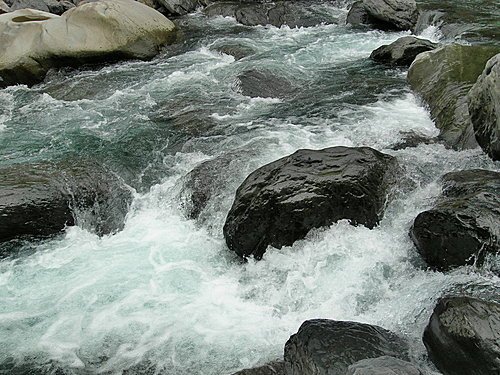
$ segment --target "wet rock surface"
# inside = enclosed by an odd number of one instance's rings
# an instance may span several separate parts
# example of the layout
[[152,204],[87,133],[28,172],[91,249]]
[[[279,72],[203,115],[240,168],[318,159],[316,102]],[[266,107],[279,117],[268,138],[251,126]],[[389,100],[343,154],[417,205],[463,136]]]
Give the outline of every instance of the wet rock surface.
[[475,264],[480,265],[488,254],[497,254],[500,250],[500,197],[498,193],[500,189],[500,173],[486,170],[470,170],[448,173],[443,178],[443,192],[433,208],[419,214],[415,220],[410,231],[410,235],[423,258],[431,268],[439,270],[447,270],[458,266]]
[[468,94],[468,101],[469,111],[476,139],[483,150],[494,160],[500,160],[500,53],[491,58],[487,63],[483,72]]
[[283,361],[275,361],[259,367],[242,370],[235,373],[232,375],[285,375],[285,365]]
[[439,370],[445,375],[467,374],[474,375],[488,375],[500,373],[500,304],[468,297],[450,297],[441,299],[436,306],[424,333],[423,340],[431,359]]
[[483,71],[487,61],[499,51],[499,47],[479,46],[468,46],[454,44],[419,54],[408,70],[408,81],[413,90],[420,95],[429,107],[432,117],[440,131],[440,139],[449,147],[457,149],[476,148],[477,144],[468,109],[467,95],[472,86]]
[[348,367],[347,375],[423,375],[423,372],[418,368],[412,364],[394,357],[386,356],[382,356],[377,358],[371,358],[362,360]]
[[115,175],[95,163],[78,161],[75,165],[70,162],[26,164],[0,168],[0,195],[0,241],[7,241],[18,238],[45,237],[60,233],[66,226],[79,225],[100,235],[116,232],[122,228],[132,197],[131,193]]
[[259,260],[269,245],[278,248],[291,245],[297,240],[303,238],[311,229],[330,225],[338,220],[347,219],[354,225],[361,224],[371,228],[378,224],[382,214],[391,179],[398,167],[395,158],[366,147],[355,148],[343,147],[333,147],[322,150],[302,150],[264,166],[249,175],[237,190],[235,199],[224,226],[224,234],[228,247],[242,257],[253,256]]
[[296,334],[292,335],[285,345],[284,352],[286,375],[316,375],[345,374],[350,366],[364,359],[390,356],[407,361],[408,346],[404,339],[385,329],[377,326],[355,322],[320,319],[313,319],[303,323]]
[[383,30],[411,30],[415,25],[418,18],[418,12],[416,2],[413,0],[408,1],[404,0],[362,0],[354,3],[351,8],[347,16],[347,23],[356,26],[368,25],[375,28]]
[[389,45],[385,45],[378,48],[371,53],[370,58],[374,61],[392,66],[404,66],[409,67],[416,57],[421,53],[435,49],[438,45],[430,41],[410,36],[400,38]]

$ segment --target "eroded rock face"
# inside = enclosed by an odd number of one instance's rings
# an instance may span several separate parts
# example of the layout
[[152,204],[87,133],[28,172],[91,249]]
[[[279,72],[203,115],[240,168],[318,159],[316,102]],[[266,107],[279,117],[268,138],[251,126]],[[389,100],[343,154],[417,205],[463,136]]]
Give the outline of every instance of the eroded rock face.
[[112,233],[122,228],[132,197],[131,193],[116,176],[95,163],[75,161],[74,165],[70,162],[27,164],[0,168],[0,242],[26,237],[36,238],[50,236],[61,232],[66,226],[79,225],[100,235]]
[[467,46],[454,44],[419,54],[408,70],[408,81],[413,90],[422,97],[429,107],[432,117],[440,131],[439,138],[449,147],[457,149],[476,148],[477,144],[468,109],[467,94],[482,72],[487,61],[499,51],[500,47],[480,46]]
[[443,178],[443,191],[434,208],[423,212],[418,215],[410,231],[410,235],[423,258],[431,268],[439,270],[448,270],[455,267],[474,264],[481,265],[487,255],[498,253],[500,249],[500,173],[486,170],[470,170],[448,173]]
[[367,25],[383,30],[410,30],[416,25],[418,18],[418,12],[415,0],[363,0],[354,3],[349,12],[347,18],[347,22],[354,26]]
[[224,234],[228,247],[242,257],[253,256],[260,260],[268,245],[278,248],[291,245],[297,240],[305,237],[311,229],[330,225],[338,220],[347,219],[354,225],[361,224],[371,228],[377,225],[382,215],[390,183],[397,170],[397,162],[394,158],[367,147],[354,148],[344,147],[333,147],[322,150],[302,150],[264,166],[249,175],[237,190],[234,202],[224,225]]
[[292,335],[285,345],[284,355],[286,375],[318,375],[345,374],[350,366],[364,359],[385,356],[389,356],[407,360],[408,345],[401,337],[381,327],[356,322],[315,319],[303,323],[296,334]]
[[153,9],[138,2],[130,0],[103,0],[98,2],[85,3],[68,11],[61,16],[34,10],[25,9],[5,14],[0,16],[0,32],[3,36],[0,48],[0,87],[19,83],[32,84],[41,81],[50,68],[68,65],[76,65],[128,58],[148,59],[157,54],[162,46],[174,40],[175,36],[175,25],[165,17]]
[[409,67],[416,57],[418,55],[423,52],[429,51],[435,49],[438,45],[430,41],[410,36],[400,38],[389,45],[384,45],[378,48],[371,53],[370,58],[374,61],[392,66],[405,66]]
[[283,361],[275,361],[259,367],[248,369],[242,370],[232,375],[285,375],[285,366]]
[[469,92],[468,97],[469,111],[476,139],[480,146],[493,160],[500,160],[500,54],[497,54],[487,62],[485,69]]
[[490,375],[500,373],[500,304],[467,297],[451,297],[441,299],[436,306],[424,333],[423,340],[431,359],[438,369],[445,375],[469,374],[474,375]]
[[349,367],[346,375],[423,375],[423,372],[418,368],[412,364],[394,357],[386,356],[382,356],[383,357],[365,359],[357,362]]

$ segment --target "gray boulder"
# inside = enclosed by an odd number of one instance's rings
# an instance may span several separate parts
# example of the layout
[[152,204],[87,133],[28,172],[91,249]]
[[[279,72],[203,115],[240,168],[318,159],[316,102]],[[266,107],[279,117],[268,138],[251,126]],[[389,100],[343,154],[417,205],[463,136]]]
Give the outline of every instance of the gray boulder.
[[449,147],[457,149],[476,148],[477,144],[468,109],[468,103],[467,94],[482,72],[487,61],[500,51],[500,47],[490,46],[469,46],[454,44],[419,54],[410,67],[407,78],[410,85],[417,94],[422,97],[429,107],[431,116],[440,132],[439,138]]
[[474,264],[481,265],[488,254],[497,254],[500,250],[500,173],[486,170],[470,170],[448,173],[443,178],[443,192],[433,208],[419,214],[415,220],[410,230],[410,235],[422,257],[431,268],[439,270],[448,270],[455,267]]
[[251,173],[238,189],[232,207],[228,214],[223,230],[228,247],[242,257],[253,256],[259,260],[269,245],[278,248],[292,245],[296,240],[304,238],[311,229],[328,226],[339,220],[348,219],[354,225],[360,224],[372,228],[377,225],[383,214],[383,210],[390,184],[398,168],[395,158],[367,147],[352,148],[346,147],[334,147],[321,150],[299,150],[293,154],[266,165]]
[[381,356],[383,357],[365,359],[357,362],[349,367],[346,375],[423,375],[422,371],[409,362],[401,360],[397,358],[388,356]]
[[423,52],[429,51],[435,49],[438,45],[430,41],[414,37],[415,36],[406,36],[408,37],[403,37],[388,45],[384,45],[378,48],[371,53],[370,58],[374,61],[392,66],[404,66],[409,67],[416,57],[418,55]]
[[483,150],[494,160],[500,160],[500,54],[497,54],[487,62],[485,69],[469,92],[468,99],[470,117],[472,122],[476,139]]
[[54,235],[62,232],[66,226],[79,225],[100,235],[116,232],[122,228],[133,195],[116,176],[98,164],[73,160],[64,162],[51,163],[49,162],[17,165],[1,168],[0,193],[0,242],[23,238],[38,238]]
[[436,306],[423,335],[423,340],[432,361],[444,375],[455,375],[459,374],[476,375],[487,375],[500,374],[500,304],[468,297],[451,297],[441,299]]
[[418,12],[415,0],[363,0],[354,3],[349,12],[347,18],[347,22],[354,26],[367,25],[383,30],[408,30],[413,29],[417,22],[418,18]]
[[18,10],[7,14],[0,15],[0,32],[2,39],[0,46],[0,87],[19,83],[32,84],[39,82],[50,68],[68,65],[77,65],[130,58],[148,59],[157,54],[163,45],[175,40],[175,25],[165,17],[153,9],[138,2],[130,0],[104,0],[82,4],[71,9],[60,16],[45,12],[27,9]]
[[262,366],[254,368],[242,370],[235,373],[232,375],[285,375],[285,366],[283,361],[274,361]]
[[377,326],[355,322],[320,319],[313,319],[303,323],[296,334],[292,335],[286,343],[284,351],[286,375],[344,375],[350,366],[364,359],[389,356],[404,360],[408,360],[408,345],[403,339],[392,332]]

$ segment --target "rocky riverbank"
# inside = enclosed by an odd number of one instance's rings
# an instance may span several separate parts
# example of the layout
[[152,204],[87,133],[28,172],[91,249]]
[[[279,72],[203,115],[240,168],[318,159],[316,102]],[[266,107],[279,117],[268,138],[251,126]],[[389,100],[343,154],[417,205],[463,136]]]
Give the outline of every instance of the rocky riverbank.
[[[189,237],[171,235],[154,245],[147,259],[156,272],[174,272],[174,281],[163,284],[137,267],[154,297],[141,304],[175,317],[174,324],[163,328],[161,338],[149,324],[164,317],[150,315],[131,324],[121,340],[101,327],[114,321],[95,317],[116,297],[101,294],[85,300],[92,311],[78,322],[69,319],[46,329],[31,323],[46,334],[37,344],[49,351],[43,341],[58,324],[90,328],[106,348],[97,358],[89,347],[79,347],[75,355],[52,356],[41,372],[88,373],[179,373],[175,352],[183,348],[191,360],[184,373],[204,373],[195,363],[210,363],[212,351],[193,354],[192,336],[202,335],[204,349],[225,325],[212,315],[183,325],[205,305],[218,306],[219,301],[262,268],[269,274],[279,262],[296,262],[293,269],[275,275],[278,285],[297,271],[299,284],[284,291],[293,302],[282,305],[273,300],[281,294],[273,284],[260,291],[247,286],[240,300],[257,315],[296,319],[306,303],[292,297],[299,293],[342,294],[342,253],[316,263],[312,272],[327,281],[320,287],[311,282],[312,275],[301,271],[322,247],[299,253],[296,248],[332,227],[376,237],[394,223],[396,206],[407,216],[390,235],[401,239],[411,250],[392,268],[379,264],[376,271],[394,294],[391,279],[400,267],[417,274],[446,278],[456,272],[479,274],[493,286],[498,282],[500,243],[500,174],[498,170],[500,122],[499,49],[488,27],[479,27],[480,41],[470,44],[424,39],[418,32],[427,27],[445,29],[453,13],[438,14],[431,2],[372,0],[333,3],[337,6],[347,5],[336,18],[324,10],[332,2],[268,1],[128,0],[102,1],[0,0],[0,77],[3,90],[21,90],[28,97],[39,90],[45,101],[38,110],[43,113],[56,97],[92,117],[96,101],[124,92],[103,95],[107,85],[97,79],[75,94],[63,81],[73,68],[104,66],[112,83],[116,61],[137,60],[137,72],[158,91],[170,90],[164,103],[155,100],[132,80],[129,92],[141,90],[141,98],[118,103],[124,117],[110,121],[102,114],[102,124],[113,126],[129,117],[129,110],[140,105],[129,132],[112,148],[105,143],[120,130],[101,130],[104,146],[92,141],[86,150],[44,161],[44,150],[62,148],[56,137],[26,157],[24,144],[5,156],[0,167],[0,256],[7,267],[23,264],[23,246],[63,241],[74,226],[93,236],[90,247],[98,243],[127,244],[120,231],[142,227],[137,212],[151,212],[163,205],[180,218],[172,226],[187,225],[195,234]],[[258,367],[238,371],[238,375],[290,375],[429,374],[436,369],[445,375],[468,374],[488,375],[500,372],[500,305],[497,296],[479,295],[463,286],[462,293],[449,285],[435,293],[417,315],[427,322],[420,337],[396,328],[336,316],[317,303],[286,343],[270,336],[261,341],[284,347],[282,356],[239,357],[239,365],[218,364],[205,373],[248,367],[243,363],[261,363]],[[330,25],[329,32],[361,33],[370,39],[399,31],[401,37],[375,49],[350,68],[313,63],[314,81],[308,80],[307,59],[297,62],[298,53],[325,41],[317,36],[286,57],[297,70],[290,74],[268,58],[260,62],[260,52],[252,32],[313,29]],[[358,143],[359,128],[345,137],[347,118],[368,127],[352,108],[359,106],[373,115],[387,92],[414,96],[427,109],[439,133],[435,139],[417,135],[403,142],[397,134],[405,129],[387,132],[381,146],[364,138]],[[199,249],[221,243],[207,260],[220,259],[238,276],[228,286],[219,266],[208,274],[192,259],[173,266],[182,252],[174,251],[166,261],[157,249],[173,244],[194,242]],[[431,146],[454,159],[470,151],[478,160],[473,169],[456,162],[451,172],[429,176],[425,162],[414,167],[410,147],[425,155]],[[189,24],[189,19],[223,19],[221,37],[208,47],[192,42],[206,31]],[[138,331],[149,349],[150,342],[171,362],[161,363],[134,351],[140,343],[125,344]],[[0,350],[0,371],[23,373],[23,357]],[[364,291],[343,300],[365,313],[373,308],[377,296]],[[229,78],[212,72],[228,64],[242,64],[224,93],[214,88]],[[299,129],[293,143],[267,136],[284,128],[286,137],[297,130],[296,117],[313,127],[313,131]],[[197,308],[175,310],[170,308],[180,296],[189,296],[198,287],[204,292],[191,300]],[[242,103],[235,104],[234,97],[245,98],[248,108],[273,108],[257,123],[254,113],[241,115]],[[338,91],[308,101],[312,88],[341,81]],[[421,197],[411,192],[435,182],[436,194],[424,204]],[[178,59],[179,67],[165,78],[153,74],[166,68],[165,59]],[[168,341],[176,323],[188,333],[179,343]],[[363,253],[380,250],[367,241],[353,258],[362,264]],[[264,311],[248,302],[261,294],[271,302]],[[321,116],[330,107],[334,108],[326,124],[336,123],[331,133],[322,133],[326,125]],[[227,29],[245,41],[248,45],[225,42]],[[0,318],[8,331],[16,318],[6,310]],[[61,306],[79,290],[75,286],[58,300]],[[155,240],[154,233],[133,233],[144,242]],[[188,65],[182,58],[195,50],[201,55]],[[190,96],[176,86],[192,80]],[[79,143],[75,136],[63,134],[63,144]],[[51,83],[53,75],[63,75],[62,88]],[[143,292],[122,295],[123,300],[143,298]],[[382,113],[382,126],[391,124],[391,113]],[[34,137],[48,130],[36,126],[28,132]],[[329,262],[335,262],[333,270],[324,276],[321,270]],[[23,272],[6,271],[5,282]],[[415,348],[424,343],[426,354],[415,355]],[[204,71],[206,57],[218,62]],[[196,81],[210,76],[208,89]],[[268,34],[271,52],[277,35]],[[225,305],[222,314],[233,315],[232,307]],[[146,74],[142,70],[147,62],[155,67]],[[4,302],[16,292],[8,286]],[[204,319],[211,321],[218,329],[199,323]],[[4,150],[16,142],[6,137]],[[189,270],[189,277],[175,270],[184,267]],[[284,113],[287,120],[272,128]],[[126,309],[117,306],[115,319]],[[181,70],[193,66],[190,77]],[[134,134],[143,122],[150,126]],[[421,298],[413,293],[405,303]],[[130,264],[118,256],[113,262]],[[13,116],[27,112],[17,107]],[[144,193],[157,199],[148,203]],[[391,76],[397,84],[379,77]],[[144,310],[133,311],[134,320]],[[41,322],[46,313],[36,311]],[[94,354],[92,363],[84,351]],[[404,120],[411,124],[413,113]],[[206,146],[216,138],[217,145]],[[328,144],[322,148],[307,145]],[[407,73],[407,84],[400,78]]]

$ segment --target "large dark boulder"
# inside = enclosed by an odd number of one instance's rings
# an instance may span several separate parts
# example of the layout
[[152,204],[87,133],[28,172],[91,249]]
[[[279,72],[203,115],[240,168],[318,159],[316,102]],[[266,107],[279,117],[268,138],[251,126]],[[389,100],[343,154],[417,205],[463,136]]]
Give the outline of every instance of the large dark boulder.
[[498,253],[500,249],[500,173],[486,170],[470,170],[448,173],[443,178],[443,192],[433,208],[419,214],[415,220],[410,230],[410,235],[423,258],[431,268],[439,270],[447,270],[451,268],[468,264],[481,265],[487,255]]
[[500,304],[467,297],[451,297],[441,299],[436,306],[423,335],[423,340],[432,361],[444,375],[455,375],[459,374],[476,375],[487,375],[500,374]]
[[403,339],[392,332],[377,326],[355,322],[320,319],[304,321],[297,333],[291,336],[285,345],[284,354],[286,375],[328,375],[335,374],[344,375],[351,365],[363,359],[385,356],[392,356],[400,359],[407,360],[408,350],[408,345]]
[[285,375],[285,366],[283,361],[274,361],[262,366],[254,368],[242,370],[235,373],[232,375]]
[[404,66],[409,67],[418,54],[435,49],[438,45],[430,41],[414,37],[415,36],[406,36],[398,39],[394,42],[388,45],[384,45],[378,48],[371,53],[370,58],[374,61],[392,66]]
[[382,356],[383,357],[365,359],[357,362],[349,367],[347,373],[344,375],[423,375],[422,371],[411,363],[394,357],[386,356]]
[[321,150],[302,150],[264,166],[251,173],[237,190],[234,202],[224,225],[224,234],[228,247],[242,257],[253,256],[260,260],[268,245],[278,248],[291,245],[297,240],[305,237],[311,229],[328,226],[339,220],[348,219],[354,225],[361,224],[371,228],[377,225],[382,216],[390,182],[397,168],[396,158],[367,147],[352,148],[346,147],[333,147]]
[[500,160],[500,54],[497,54],[487,62],[485,69],[469,92],[468,99],[470,117],[472,122],[476,139],[483,150],[494,160]]
[[331,23],[336,21],[323,14],[314,12],[314,9],[309,8],[304,3],[300,4],[294,4],[293,2],[283,1],[268,2],[264,1],[221,1],[209,5],[204,9],[204,13],[210,17],[218,16],[231,17],[235,18],[237,22],[247,26],[268,25],[279,27],[286,25],[290,27],[309,27],[324,23]]
[[354,3],[351,8],[347,16],[347,22],[353,26],[368,25],[383,30],[410,30],[415,26],[418,18],[418,12],[415,0],[362,0]]
[[50,236],[62,232],[66,226],[78,225],[91,230],[100,235],[112,233],[122,228],[133,195],[115,175],[95,163],[74,160],[74,165],[70,162],[23,164],[0,168],[0,242],[21,238],[37,238]]
[[251,97],[272,98],[284,98],[292,96],[295,92],[293,85],[285,78],[277,76],[266,70],[255,70],[248,70],[238,75],[235,85],[236,90],[241,92],[243,95]]
[[488,46],[470,46],[454,44],[431,51],[419,54],[410,67],[408,74],[408,81],[413,90],[422,97],[429,107],[431,116],[440,132],[439,138],[448,146],[457,149],[476,148],[477,144],[468,109],[467,94],[482,72],[487,61],[493,56],[500,51],[500,47]]

